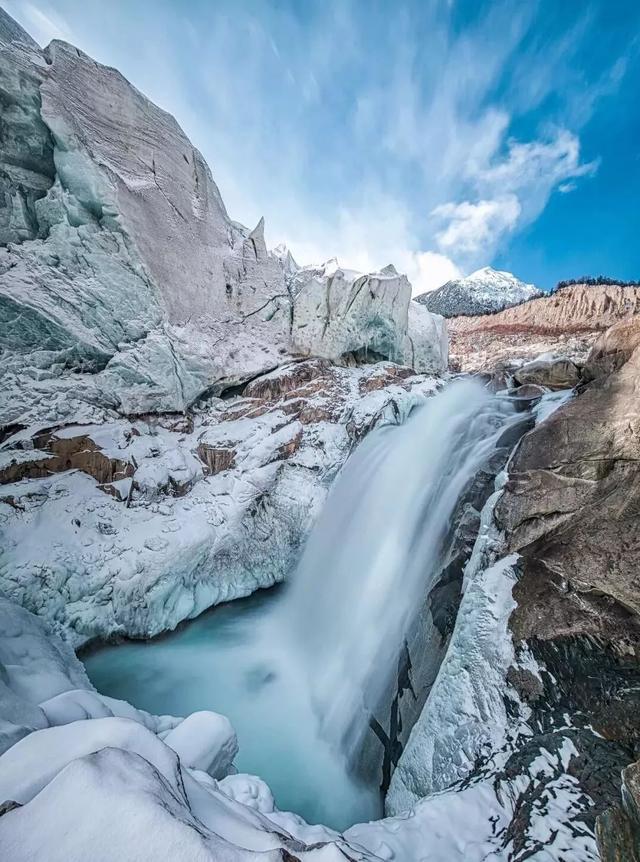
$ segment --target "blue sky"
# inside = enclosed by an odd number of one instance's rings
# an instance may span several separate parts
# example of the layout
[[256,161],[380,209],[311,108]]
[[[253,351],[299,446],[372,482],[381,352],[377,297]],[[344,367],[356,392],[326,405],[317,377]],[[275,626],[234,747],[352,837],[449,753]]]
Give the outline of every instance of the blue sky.
[[393,263],[411,278],[416,293],[489,263],[549,289],[560,278],[603,273],[622,278],[640,278],[640,2],[636,0],[433,0],[390,2],[335,0],[188,0],[5,0],[2,5],[43,45],[53,38],[67,39],[100,61],[118,67],[141,91],[174,114],[209,163],[232,217],[252,227],[264,214],[269,245],[285,241],[301,264],[337,256],[343,265],[365,270]]

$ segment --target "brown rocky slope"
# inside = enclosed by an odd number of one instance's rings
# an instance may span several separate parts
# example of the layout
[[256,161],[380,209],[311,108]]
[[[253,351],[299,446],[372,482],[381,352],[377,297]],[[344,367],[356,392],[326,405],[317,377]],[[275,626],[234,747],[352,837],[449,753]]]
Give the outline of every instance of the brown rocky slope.
[[450,360],[452,368],[468,372],[485,371],[507,365],[514,360],[531,359],[545,352],[563,353],[579,363],[584,361],[598,336],[619,321],[631,318],[640,313],[640,288],[618,285],[586,285],[578,284],[561,288],[552,294],[532,300],[492,315],[453,318],[448,321],[450,337]]

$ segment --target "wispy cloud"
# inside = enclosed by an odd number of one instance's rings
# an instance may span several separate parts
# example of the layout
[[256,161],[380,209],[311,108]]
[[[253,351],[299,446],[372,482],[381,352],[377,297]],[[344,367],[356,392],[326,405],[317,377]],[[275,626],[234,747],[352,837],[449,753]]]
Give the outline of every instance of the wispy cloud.
[[539,217],[555,190],[567,192],[596,172],[598,162],[581,158],[581,131],[602,98],[616,91],[625,73],[625,56],[615,57],[590,77],[581,73],[576,51],[593,36],[597,23],[589,5],[569,26],[542,28],[537,3],[470,3],[467,20],[460,20],[461,3],[365,4],[340,0],[298,5],[195,0],[187,6],[165,2],[112,0],[109,4],[88,0],[81,6],[74,0],[10,0],[5,6],[41,41],[65,35],[99,60],[119,67],[136,85],[175,116],[207,158],[232,216],[252,225],[264,214],[270,243],[286,242],[301,263],[337,256],[346,267],[369,269],[391,262],[408,273],[417,292],[434,287],[451,276],[489,262],[515,233]]
[[73,40],[73,32],[65,18],[48,5],[26,0],[4,0],[3,4],[7,12],[15,18],[20,20],[22,24],[29,33],[40,45],[45,46],[54,39],[69,41]]
[[598,168],[598,161],[582,162],[580,156],[580,143],[576,135],[561,128],[551,139],[526,142],[508,140],[504,156],[492,154],[486,165],[475,161],[466,165],[466,174],[477,195],[476,199],[445,203],[434,208],[432,215],[441,226],[434,237],[440,251],[455,255],[461,261],[477,261],[480,254],[489,259],[505,238],[510,234],[535,220],[545,208],[550,196],[555,189],[565,193],[575,189],[579,178],[592,176]]

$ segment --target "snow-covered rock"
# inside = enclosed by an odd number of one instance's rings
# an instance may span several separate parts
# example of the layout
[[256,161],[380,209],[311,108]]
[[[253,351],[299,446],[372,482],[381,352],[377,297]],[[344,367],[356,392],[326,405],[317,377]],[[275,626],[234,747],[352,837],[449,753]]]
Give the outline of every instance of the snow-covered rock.
[[391,780],[386,806],[388,813],[398,814],[414,807],[420,799],[448,788],[467,776],[484,750],[497,750],[504,742],[507,720],[503,698],[507,671],[514,660],[514,652],[507,626],[509,616],[515,604],[510,594],[515,580],[513,567],[517,558],[514,554],[479,572],[464,593],[452,641],[421,715],[414,727]]
[[191,714],[164,737],[164,742],[177,753],[184,766],[203,771],[215,779],[224,779],[229,773],[234,758],[238,751],[237,738],[229,720],[224,716],[208,711],[200,711]]
[[496,270],[490,267],[484,267],[463,278],[449,281],[436,290],[419,295],[416,300],[430,311],[448,318],[451,317],[490,314],[521,303],[542,295],[542,291],[533,285],[523,282],[510,273]]
[[438,381],[388,363],[341,369],[318,359],[291,363],[248,384],[244,396],[225,401],[214,399],[187,417],[166,416],[18,432],[2,443],[0,463],[0,588],[7,595],[48,620],[61,635],[77,645],[93,638],[120,635],[147,637],[171,628],[214,604],[246,595],[283,579],[293,567],[301,544],[325,497],[329,484],[355,444],[376,424],[401,421],[415,405],[434,392]]

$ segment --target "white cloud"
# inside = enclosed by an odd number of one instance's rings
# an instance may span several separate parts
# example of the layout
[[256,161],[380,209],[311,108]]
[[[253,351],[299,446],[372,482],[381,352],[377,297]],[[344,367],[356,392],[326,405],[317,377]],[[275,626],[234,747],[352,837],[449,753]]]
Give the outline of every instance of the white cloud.
[[408,273],[413,285],[413,295],[433,290],[450,280],[461,278],[463,273],[453,261],[444,255],[433,251],[426,251],[414,255],[414,269],[412,273]]
[[535,200],[545,203],[549,193],[559,182],[595,174],[598,166],[597,162],[582,163],[580,155],[580,142],[578,136],[565,129],[559,129],[552,138],[545,140],[537,140],[523,143],[512,139],[508,141],[508,152],[505,158],[496,160],[485,168],[478,170],[474,179],[479,189],[500,187],[511,192],[533,192]]
[[558,129],[549,139],[521,142],[511,139],[506,142],[506,155],[494,155],[483,164],[475,160],[466,165],[468,181],[478,197],[457,202],[452,201],[436,206],[432,212],[437,227],[436,240],[440,250],[472,265],[488,261],[504,240],[519,229],[535,220],[544,209],[553,191],[569,192],[576,188],[576,180],[594,174],[598,166],[597,162],[582,163],[580,155],[580,143],[578,137],[565,129]]
[[42,7],[43,4],[38,4],[16,0],[4,0],[4,6],[7,12],[18,21],[41,46],[45,46],[54,39],[69,41],[73,40],[72,30],[64,17],[47,6]]
[[459,203],[446,203],[435,208],[431,214],[446,225],[436,235],[438,246],[444,251],[455,254],[463,258],[486,254],[496,246],[502,236],[515,228],[521,213],[521,206],[517,197],[512,193],[493,200],[480,200],[474,203],[467,201]]

